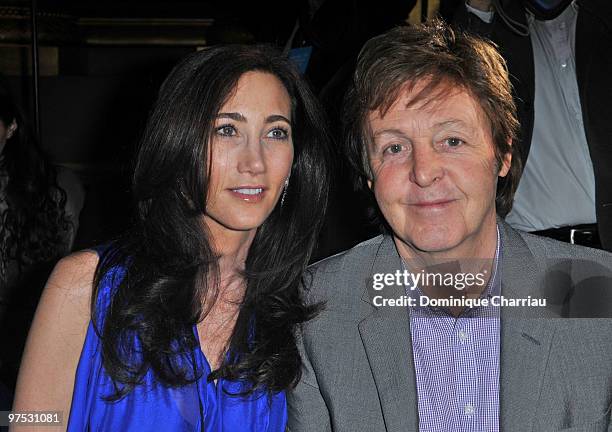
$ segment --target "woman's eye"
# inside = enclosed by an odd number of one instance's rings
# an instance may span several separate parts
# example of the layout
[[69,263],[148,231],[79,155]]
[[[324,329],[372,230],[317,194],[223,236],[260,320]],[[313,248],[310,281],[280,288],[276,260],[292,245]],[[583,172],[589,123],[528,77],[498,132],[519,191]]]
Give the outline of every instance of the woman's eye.
[[403,149],[403,145],[399,144],[393,144],[385,148],[384,152],[390,154],[395,154],[400,153]]
[[455,137],[450,137],[452,138],[448,138],[443,142],[449,147],[457,147],[463,144],[465,142],[464,141],[460,139]]
[[237,134],[236,130],[233,126],[229,125],[225,125],[221,126],[216,129],[216,133],[223,136],[233,136]]
[[284,139],[288,138],[289,135],[287,130],[280,128],[275,128],[268,133],[267,137],[275,139]]

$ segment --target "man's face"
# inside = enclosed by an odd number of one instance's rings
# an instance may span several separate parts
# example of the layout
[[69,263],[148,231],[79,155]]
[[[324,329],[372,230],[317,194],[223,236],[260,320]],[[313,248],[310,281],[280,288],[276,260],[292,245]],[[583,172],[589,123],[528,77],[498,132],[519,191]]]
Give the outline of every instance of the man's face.
[[378,110],[370,112],[368,119],[373,138],[368,151],[373,178],[369,183],[384,216],[397,238],[411,249],[423,252],[455,255],[467,250],[477,250],[485,235],[495,227],[495,199],[497,176],[506,176],[510,166],[510,154],[506,156],[501,167],[497,167],[489,122],[476,100],[463,89],[449,86],[441,91],[434,91],[435,98],[408,104],[427,82],[417,82],[411,90],[404,90],[382,118]]

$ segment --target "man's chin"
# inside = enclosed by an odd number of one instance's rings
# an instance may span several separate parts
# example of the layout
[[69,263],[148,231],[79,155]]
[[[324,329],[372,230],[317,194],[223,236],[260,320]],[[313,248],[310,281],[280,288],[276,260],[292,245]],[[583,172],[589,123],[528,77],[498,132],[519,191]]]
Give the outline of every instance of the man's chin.
[[410,248],[417,252],[432,253],[438,253],[450,251],[460,244],[460,240],[455,238],[455,236],[442,229],[437,229],[415,235],[401,236],[400,240]]
[[454,249],[458,244],[454,242],[450,242],[446,239],[442,239],[438,241],[433,241],[429,238],[427,241],[417,242],[413,243],[413,248],[420,252],[435,253],[446,252]]

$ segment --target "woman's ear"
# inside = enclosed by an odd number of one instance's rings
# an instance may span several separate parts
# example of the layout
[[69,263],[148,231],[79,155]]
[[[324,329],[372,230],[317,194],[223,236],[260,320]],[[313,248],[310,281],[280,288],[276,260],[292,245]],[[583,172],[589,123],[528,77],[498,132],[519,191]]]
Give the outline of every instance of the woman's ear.
[[17,130],[18,128],[18,126],[15,119],[13,119],[13,120],[10,124],[7,129],[7,140],[11,138]]

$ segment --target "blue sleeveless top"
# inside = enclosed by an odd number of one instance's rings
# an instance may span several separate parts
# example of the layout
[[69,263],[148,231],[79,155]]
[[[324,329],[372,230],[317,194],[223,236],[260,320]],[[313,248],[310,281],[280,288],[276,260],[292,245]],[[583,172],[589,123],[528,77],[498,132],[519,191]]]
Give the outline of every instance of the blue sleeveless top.
[[[209,432],[246,431],[279,432],[285,430],[287,419],[287,405],[284,391],[270,396],[262,390],[248,397],[233,396],[227,393],[236,393],[244,389],[243,383],[218,379],[217,383],[207,382],[206,378],[211,371],[209,363],[198,345],[190,358],[203,373],[198,381],[180,388],[167,387],[157,382],[151,369],[144,378],[144,384],[136,387],[119,401],[107,402],[103,397],[113,394],[115,389],[102,364],[101,343],[90,320],[76,373],[72,402],[67,430],[71,432],[94,431],[202,431]],[[100,314],[98,321],[102,327],[105,312],[109,305],[112,293],[126,271],[123,267],[112,269],[102,280],[97,300]],[[194,325],[194,334],[199,342],[197,329]]]

